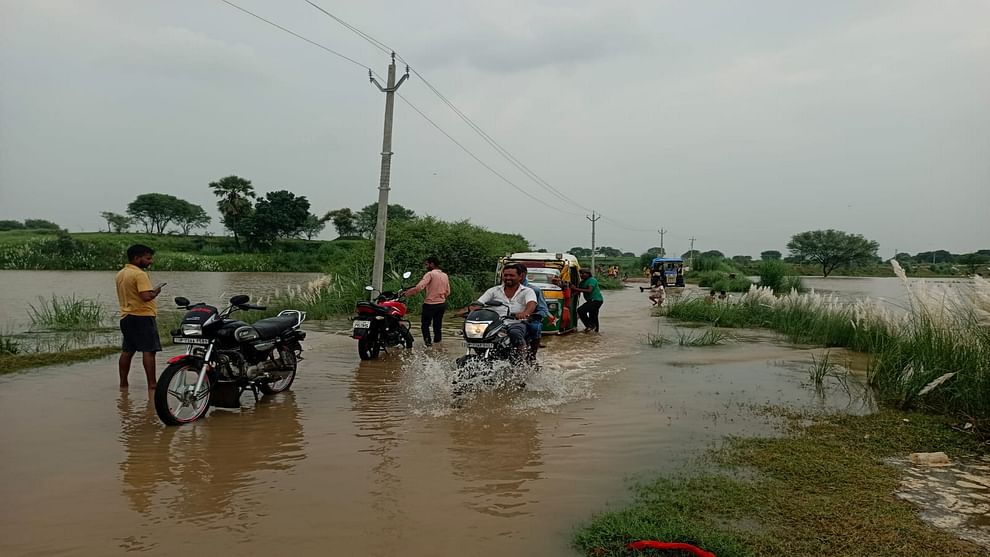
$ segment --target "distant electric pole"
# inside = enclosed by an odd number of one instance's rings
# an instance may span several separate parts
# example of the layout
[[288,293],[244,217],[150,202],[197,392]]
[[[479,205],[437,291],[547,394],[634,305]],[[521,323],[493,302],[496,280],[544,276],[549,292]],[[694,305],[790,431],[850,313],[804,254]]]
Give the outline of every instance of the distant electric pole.
[[689,254],[690,260],[689,266],[693,269],[694,249],[694,244],[696,240],[696,238],[691,236],[690,241],[690,250]]
[[660,256],[665,258],[666,254],[664,247],[664,236],[668,231],[661,228],[658,232],[660,236]]
[[591,270],[593,277],[595,273],[595,253],[596,249],[595,240],[595,223],[602,218],[601,215],[595,216],[596,214],[593,210],[592,216],[585,216],[592,224],[592,239],[591,248],[592,252],[591,259]]
[[390,169],[392,134],[394,99],[395,92],[409,76],[409,69],[407,65],[405,74],[396,84],[395,79],[395,54],[393,51],[388,71],[387,87],[382,87],[374,77],[369,68],[369,79],[381,92],[386,93],[386,97],[380,180],[377,219],[375,233],[375,246],[372,285],[376,290],[381,291],[383,284],[388,202],[390,175]]

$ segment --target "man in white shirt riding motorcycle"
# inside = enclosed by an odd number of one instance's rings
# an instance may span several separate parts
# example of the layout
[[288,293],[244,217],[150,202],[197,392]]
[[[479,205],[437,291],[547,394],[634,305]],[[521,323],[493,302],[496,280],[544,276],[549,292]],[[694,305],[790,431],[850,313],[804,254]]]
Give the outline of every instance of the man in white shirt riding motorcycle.
[[506,329],[512,343],[523,355],[528,350],[526,339],[528,328],[526,323],[530,316],[536,311],[537,303],[537,296],[532,288],[522,285],[521,281],[525,272],[525,267],[520,264],[508,264],[502,270],[502,284],[489,289],[475,301],[458,313],[462,316],[472,308],[479,307],[497,302],[502,304],[499,312],[509,316]]

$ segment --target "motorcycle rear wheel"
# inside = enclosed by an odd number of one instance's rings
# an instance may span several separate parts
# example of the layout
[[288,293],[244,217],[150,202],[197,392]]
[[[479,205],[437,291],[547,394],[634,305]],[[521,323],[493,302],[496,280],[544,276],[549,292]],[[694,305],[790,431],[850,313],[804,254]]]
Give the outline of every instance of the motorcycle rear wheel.
[[291,372],[285,377],[279,380],[268,383],[261,383],[257,386],[261,392],[266,395],[271,395],[283,392],[289,389],[294,381],[296,375],[297,365],[298,364],[294,363]]
[[378,334],[370,332],[358,340],[358,352],[361,360],[370,360],[378,357],[380,352],[380,346],[378,340]]
[[208,376],[204,377],[199,392],[192,393],[199,376],[199,366],[188,362],[179,362],[167,366],[158,380],[154,395],[154,400],[156,412],[164,424],[174,426],[193,422],[205,415],[209,407],[210,392],[212,385]]

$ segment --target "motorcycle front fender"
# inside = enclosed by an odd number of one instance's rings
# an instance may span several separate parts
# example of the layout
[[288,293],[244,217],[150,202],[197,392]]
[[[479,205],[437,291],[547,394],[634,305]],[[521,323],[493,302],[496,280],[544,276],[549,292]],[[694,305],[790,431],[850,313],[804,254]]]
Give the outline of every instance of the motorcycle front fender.
[[[189,354],[181,354],[168,359],[168,364],[173,364],[180,363],[187,364],[196,369],[201,370],[204,362],[202,358],[198,356]],[[218,378],[214,365],[210,365],[207,370],[207,376],[211,382],[217,382]]]

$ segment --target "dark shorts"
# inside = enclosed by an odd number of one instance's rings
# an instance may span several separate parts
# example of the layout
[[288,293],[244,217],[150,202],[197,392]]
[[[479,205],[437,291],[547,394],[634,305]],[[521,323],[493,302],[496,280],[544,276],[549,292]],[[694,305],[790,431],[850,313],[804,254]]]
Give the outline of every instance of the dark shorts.
[[123,335],[122,352],[158,352],[162,350],[155,317],[127,315],[120,320],[120,329]]

